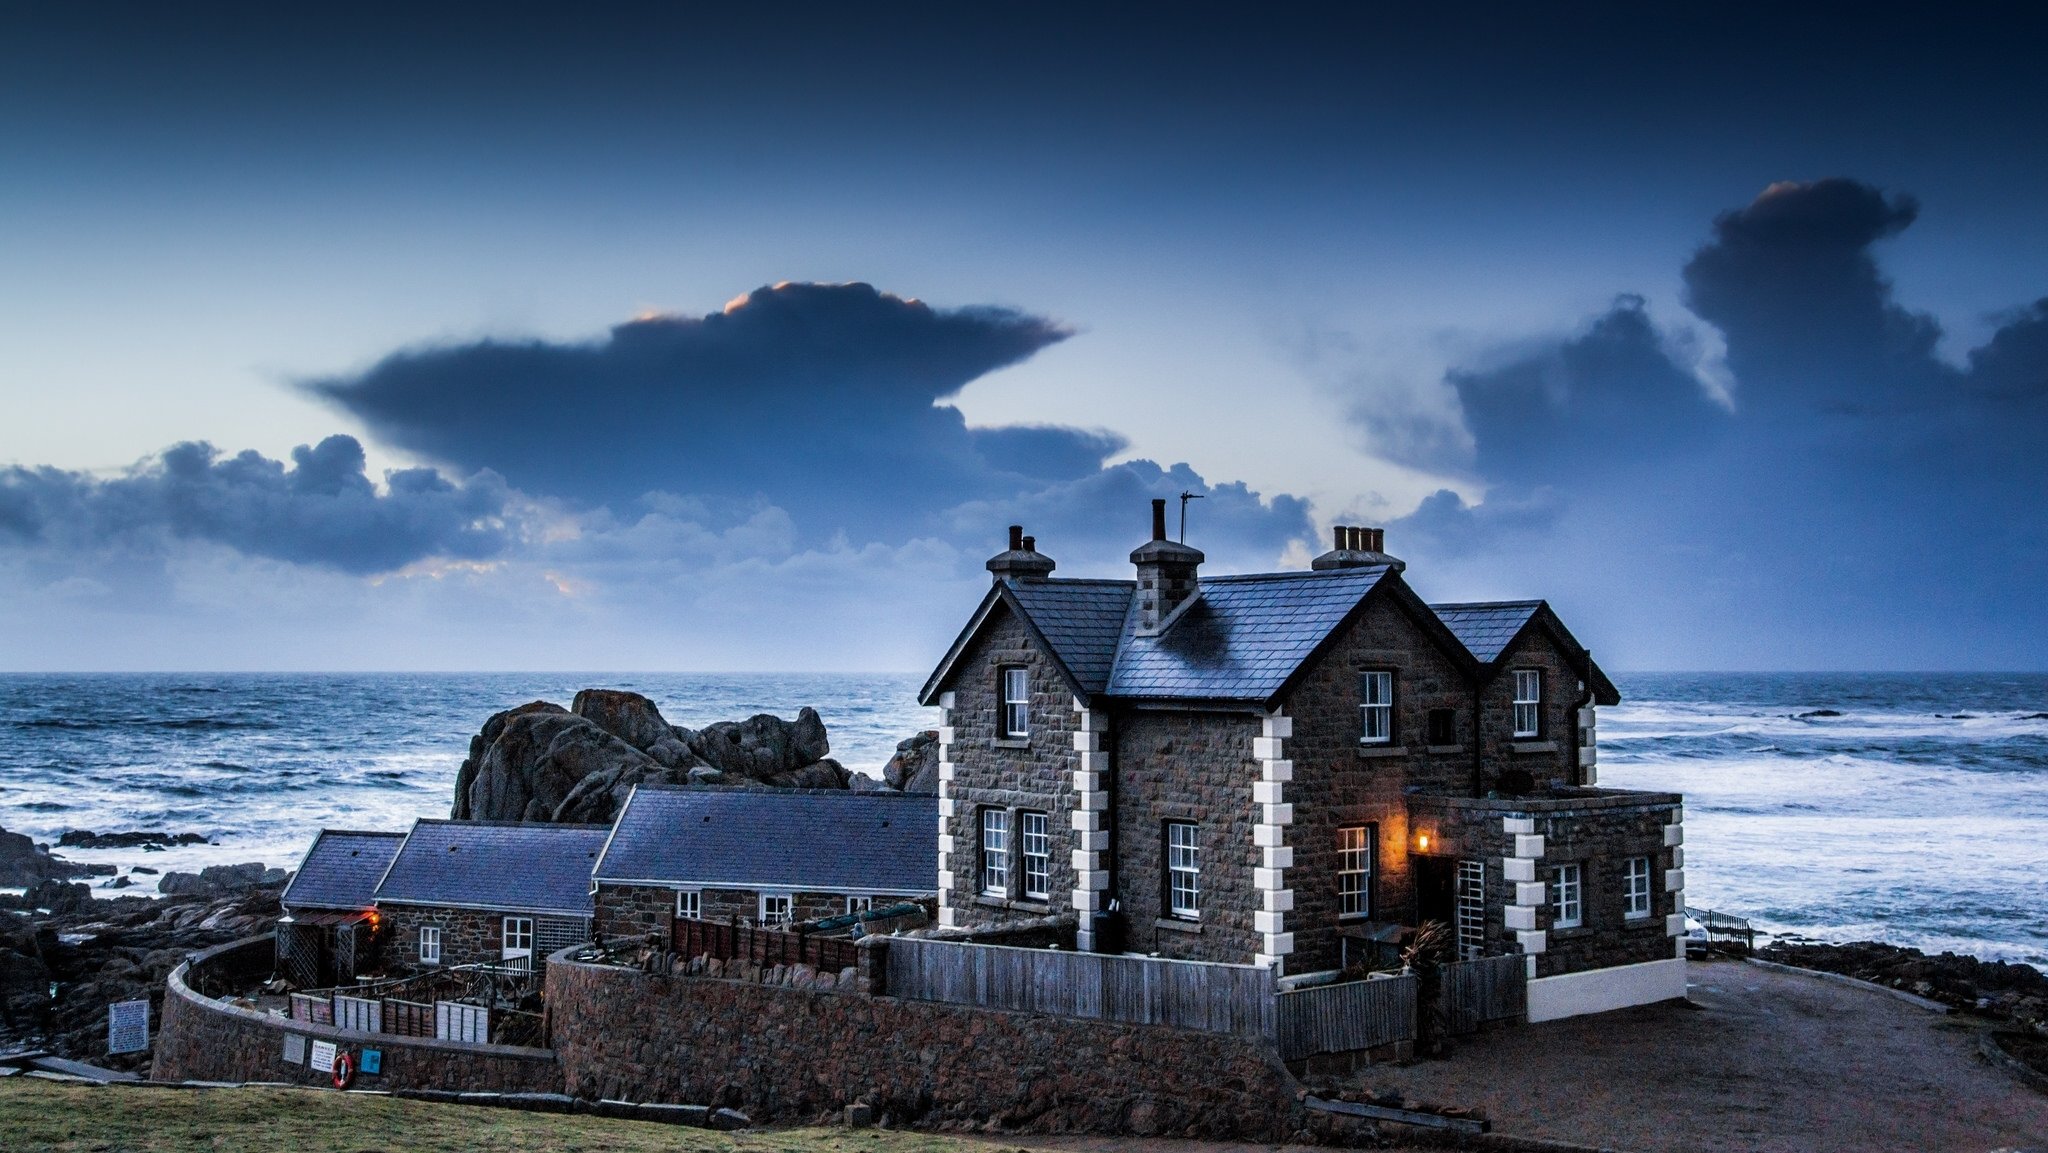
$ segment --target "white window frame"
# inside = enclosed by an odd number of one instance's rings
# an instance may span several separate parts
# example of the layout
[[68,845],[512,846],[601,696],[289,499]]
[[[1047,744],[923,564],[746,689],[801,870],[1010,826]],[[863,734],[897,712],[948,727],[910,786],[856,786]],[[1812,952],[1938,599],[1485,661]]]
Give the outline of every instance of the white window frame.
[[521,916],[505,916],[501,924],[501,960],[507,962],[525,962],[530,966],[533,956],[535,923],[533,918]]
[[784,892],[763,891],[758,894],[757,910],[758,914],[758,925],[786,925],[794,922],[794,907],[793,892]]
[[1050,858],[1051,854],[1048,813],[1021,809],[1017,814],[1018,840],[1022,877],[1022,895],[1027,899],[1050,900]]
[[702,919],[702,891],[698,889],[678,889],[676,893],[676,917],[683,919]]
[[980,809],[981,869],[981,893],[1007,897],[1010,877],[1009,814],[1007,810],[995,807]]
[[1337,870],[1340,919],[1366,919],[1372,916],[1372,893],[1377,851],[1377,827],[1369,825],[1342,827],[1337,830]]
[[1553,928],[1577,928],[1583,925],[1583,874],[1581,864],[1570,863],[1555,866],[1552,871],[1551,890],[1553,913]]
[[1646,919],[1652,915],[1653,906],[1652,885],[1652,866],[1649,856],[1636,856],[1625,859],[1624,866],[1623,903],[1625,919],[1634,920]]
[[1533,668],[1514,669],[1513,736],[1517,739],[1533,739],[1541,736],[1542,670]]
[[872,895],[847,895],[845,899],[845,912],[850,915],[857,913],[873,911],[875,899]]
[[1364,670],[1360,674],[1361,745],[1383,745],[1392,743],[1394,693],[1394,673],[1390,670]]
[[1030,728],[1030,698],[1029,669],[1023,666],[1002,666],[999,670],[999,720],[1000,736],[1004,739],[1028,739]]
[[1200,920],[1200,826],[1193,822],[1173,821],[1166,823],[1163,837],[1167,884],[1168,915],[1173,919]]
[[434,925],[420,927],[418,945],[419,959],[422,964],[437,965],[441,963],[442,949],[442,926]]

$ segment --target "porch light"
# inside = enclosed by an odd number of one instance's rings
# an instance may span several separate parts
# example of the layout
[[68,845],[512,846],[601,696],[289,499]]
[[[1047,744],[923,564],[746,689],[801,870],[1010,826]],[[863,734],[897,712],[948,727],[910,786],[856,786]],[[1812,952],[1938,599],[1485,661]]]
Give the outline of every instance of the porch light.
[[1430,834],[1426,832],[1417,833],[1416,840],[1417,850],[1420,852],[1426,852],[1430,849],[1431,839]]

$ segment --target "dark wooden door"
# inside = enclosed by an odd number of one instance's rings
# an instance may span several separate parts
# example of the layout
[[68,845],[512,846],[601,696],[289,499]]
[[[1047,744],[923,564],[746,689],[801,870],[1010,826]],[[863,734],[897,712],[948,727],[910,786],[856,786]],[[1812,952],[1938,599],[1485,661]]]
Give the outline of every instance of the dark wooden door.
[[1455,861],[1450,858],[1417,855],[1411,858],[1415,876],[1417,925],[1432,921],[1455,923]]

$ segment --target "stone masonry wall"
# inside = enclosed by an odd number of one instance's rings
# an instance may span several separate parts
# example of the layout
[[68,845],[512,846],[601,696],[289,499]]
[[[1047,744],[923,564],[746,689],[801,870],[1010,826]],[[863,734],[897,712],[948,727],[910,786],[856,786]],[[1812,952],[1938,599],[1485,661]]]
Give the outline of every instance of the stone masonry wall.
[[1485,957],[1521,953],[1519,938],[1506,924],[1506,909],[1514,898],[1515,886],[1503,862],[1514,856],[1515,836],[1505,831],[1503,818],[1515,810],[1496,807],[1464,807],[1440,804],[1433,798],[1417,796],[1409,800],[1409,826],[1414,833],[1425,833],[1430,837],[1432,855],[1449,859],[1479,861],[1483,870],[1484,922],[1482,951]]
[[599,885],[594,898],[593,931],[609,942],[637,940],[651,934],[666,942],[669,938],[676,905],[676,890],[666,887],[607,884]]
[[[1544,977],[1599,967],[1667,959],[1675,955],[1667,929],[1666,914],[1682,911],[1682,895],[1666,891],[1667,870],[1673,867],[1674,850],[1664,844],[1664,830],[1673,806],[1604,808],[1554,814],[1537,814],[1537,828],[1545,839],[1544,855],[1537,870],[1540,879],[1548,886],[1555,866],[1571,862],[1582,865],[1582,924],[1580,928],[1557,929],[1551,905],[1539,908],[1538,923],[1547,937],[1545,951],[1538,956],[1537,976]],[[1645,855],[1651,860],[1651,915],[1631,920],[1625,917],[1623,894],[1625,859]]]
[[357,1033],[281,1019],[200,996],[190,985],[200,983],[208,966],[234,963],[239,949],[266,962],[274,946],[268,936],[203,952],[173,972],[169,980],[155,1042],[151,1075],[152,1080],[282,1081],[294,1084],[331,1086],[331,1070],[289,1065],[283,1059],[286,1034],[298,1034],[310,1042],[325,1040],[356,1053],[368,1047],[381,1051],[381,1073],[359,1075],[354,1087],[368,1089],[434,1088],[472,1091],[561,1092],[563,1081],[554,1051]]
[[[1252,833],[1260,815],[1254,797],[1253,739],[1260,734],[1260,717],[1247,713],[1206,713],[1124,710],[1115,715],[1111,731],[1115,740],[1116,890],[1127,924],[1127,948],[1171,958],[1251,964],[1262,950],[1255,917],[1262,904],[1253,876],[1262,859]],[[1165,824],[1170,821],[1195,821],[1200,827],[1200,921],[1179,921],[1165,916]]]
[[[1433,643],[1392,596],[1376,592],[1358,618],[1297,684],[1281,707],[1294,723],[1284,751],[1293,764],[1293,780],[1283,789],[1295,822],[1285,836],[1294,861],[1285,878],[1293,893],[1293,909],[1284,918],[1296,948],[1285,967],[1294,974],[1333,968],[1339,964],[1339,938],[1347,926],[1362,921],[1414,923],[1415,900],[1409,864],[1410,831],[1405,801],[1410,787],[1426,793],[1470,795],[1472,784],[1473,696],[1456,663]],[[1369,917],[1339,918],[1338,829],[1363,825],[1377,828],[1378,863]],[[1390,669],[1395,684],[1392,741],[1387,745],[1361,746],[1360,672]],[[1439,707],[1455,711],[1458,745],[1433,747],[1426,744],[1427,713]]]
[[503,938],[502,914],[482,911],[419,906],[385,905],[378,910],[391,934],[385,957],[399,966],[420,966],[419,931],[422,927],[435,926],[441,929],[440,965],[450,965],[497,962],[501,959]]
[[[1484,741],[1482,746],[1485,789],[1493,789],[1501,773],[1514,768],[1528,772],[1539,788],[1558,782],[1573,786],[1582,782],[1573,758],[1577,741],[1569,714],[1586,693],[1579,670],[1570,663],[1551,635],[1539,627],[1528,630],[1503,653],[1494,676],[1481,690]],[[1538,669],[1542,675],[1542,700],[1538,737],[1533,740],[1513,738],[1514,669]]]
[[[953,845],[945,866],[952,876],[945,900],[958,926],[971,928],[1048,915],[1070,909],[1075,880],[1072,858],[1073,771],[1080,766],[1074,742],[1076,719],[1071,690],[1050,659],[1035,647],[1024,624],[1006,608],[997,608],[996,617],[964,655],[948,688],[954,693],[948,753],[953,769],[940,804],[944,825]],[[1046,813],[1050,843],[1048,899],[1028,900],[1023,896],[1015,811],[1032,810]],[[982,893],[980,811],[987,806],[1011,809],[1010,891],[1000,896]],[[1007,741],[998,737],[998,670],[1005,665],[1028,669],[1031,710],[1028,741]]]
[[1294,1081],[1263,1042],[1219,1035],[687,976],[660,976],[559,960],[548,966],[547,996],[568,1092],[584,1097],[724,1105],[742,1109],[758,1122],[805,1122],[860,1099],[901,1124],[988,1123],[1031,1132],[1093,1131],[1279,1142],[1300,1128]]

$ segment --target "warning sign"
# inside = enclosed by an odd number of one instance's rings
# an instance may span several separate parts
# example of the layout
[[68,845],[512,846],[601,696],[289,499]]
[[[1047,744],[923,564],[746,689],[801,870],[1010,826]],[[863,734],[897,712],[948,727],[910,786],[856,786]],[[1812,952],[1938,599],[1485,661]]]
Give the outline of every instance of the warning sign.
[[283,1047],[283,1059],[286,1064],[303,1068],[306,1064],[306,1037],[298,1034],[286,1034]]
[[109,1004],[108,1048],[110,1055],[146,1051],[150,1044],[149,1001],[136,1000]]
[[312,1043],[310,1068],[323,1073],[332,1070],[337,1052],[335,1043],[328,1041],[316,1041]]

